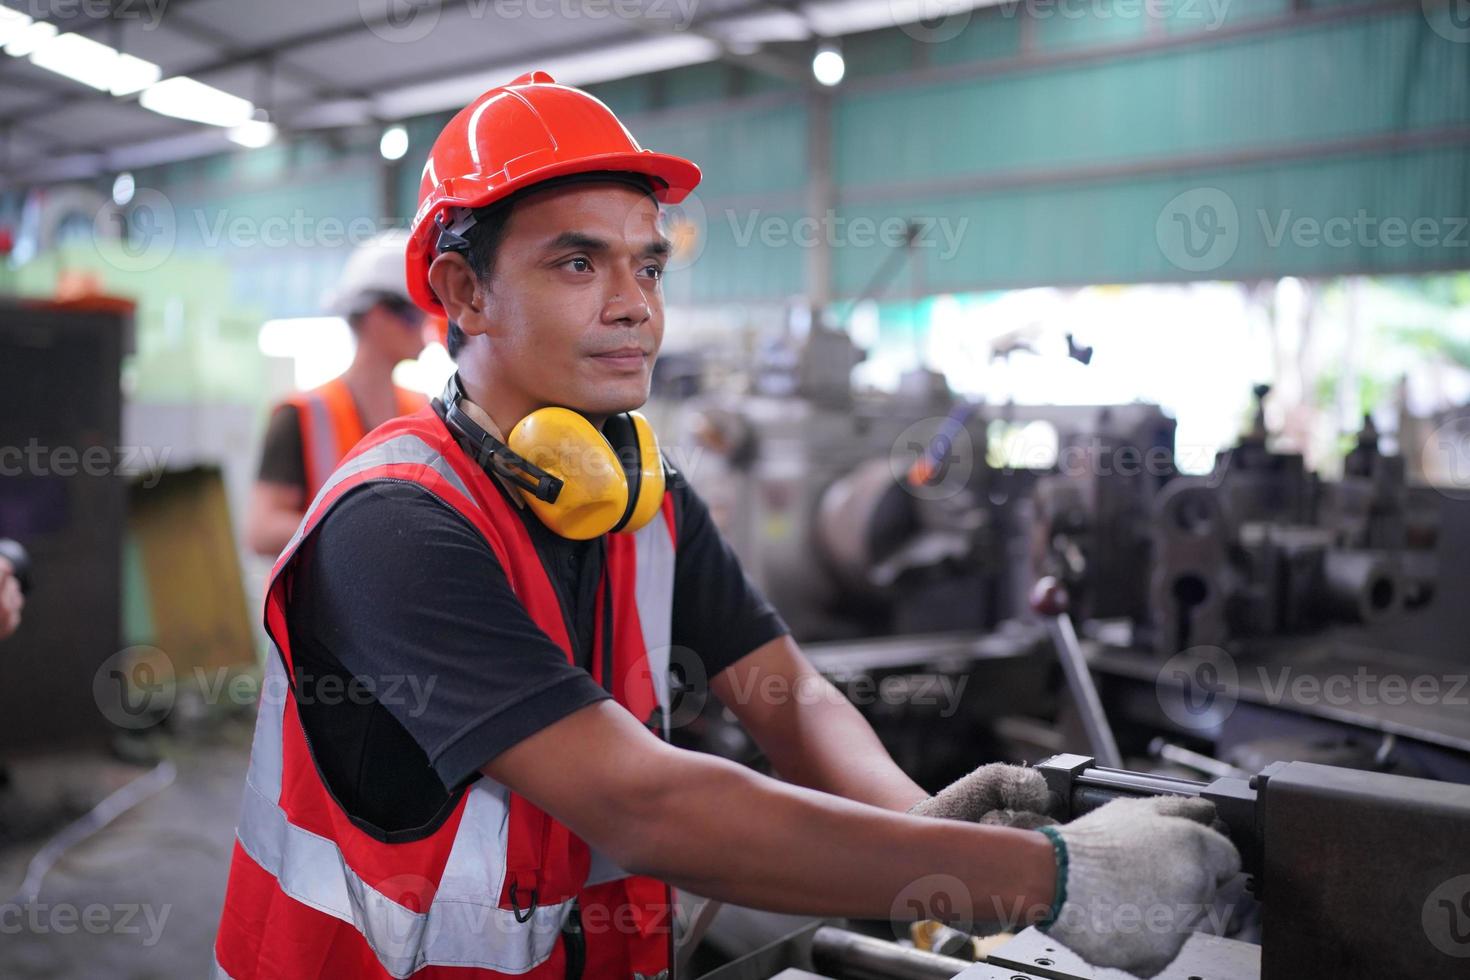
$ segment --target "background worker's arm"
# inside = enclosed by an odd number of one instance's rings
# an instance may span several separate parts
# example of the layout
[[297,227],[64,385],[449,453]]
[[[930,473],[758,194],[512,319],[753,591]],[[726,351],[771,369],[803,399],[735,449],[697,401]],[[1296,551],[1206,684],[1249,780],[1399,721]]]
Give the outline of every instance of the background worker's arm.
[[264,437],[259,472],[251,493],[246,516],[245,529],[246,544],[258,554],[274,559],[289,542],[301,520],[307,505],[306,492],[307,480],[298,413],[293,405],[285,404],[278,407],[273,414]]
[[20,581],[8,559],[0,556],[0,640],[6,639],[16,631],[21,623],[24,600],[20,585]]
[[247,544],[257,554],[274,558],[286,547],[303,517],[305,505],[304,488],[257,480],[252,489],[246,517],[245,531]]
[[[908,816],[776,781],[726,760],[678,749],[659,741],[621,706],[605,701],[582,708],[511,747],[483,768],[484,773],[530,799],[629,871],[653,875],[704,896],[770,910],[799,914],[873,917],[951,915],[1030,922],[1045,915],[1054,898],[1056,867],[1051,844],[1038,833]],[[957,879],[967,894],[955,895]]]
[[929,795],[897,766],[861,713],[813,666],[788,634],[771,640],[714,677],[710,689],[738,718],[783,779],[817,790],[891,810],[905,811]]

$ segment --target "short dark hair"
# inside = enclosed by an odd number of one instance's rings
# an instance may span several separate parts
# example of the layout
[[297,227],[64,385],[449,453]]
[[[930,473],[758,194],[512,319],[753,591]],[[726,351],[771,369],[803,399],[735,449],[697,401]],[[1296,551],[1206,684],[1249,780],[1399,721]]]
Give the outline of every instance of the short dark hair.
[[[488,283],[493,272],[497,255],[508,224],[514,201],[508,200],[477,213],[475,224],[464,234],[470,246],[464,254],[471,269],[482,283]],[[451,321],[448,325],[446,347],[452,359],[456,360],[467,339],[457,324]]]

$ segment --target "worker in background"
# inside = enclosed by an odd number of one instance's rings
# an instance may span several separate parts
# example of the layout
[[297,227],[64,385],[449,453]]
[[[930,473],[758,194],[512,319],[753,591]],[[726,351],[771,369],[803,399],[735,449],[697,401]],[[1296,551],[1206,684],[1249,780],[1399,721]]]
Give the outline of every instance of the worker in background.
[[425,315],[409,298],[404,279],[405,231],[391,231],[375,237],[354,250],[327,305],[329,311],[348,320],[355,342],[354,360],[342,375],[315,389],[291,396],[274,410],[265,437],[260,467],[249,505],[246,524],[246,543],[259,554],[274,557],[286,545],[312,499],[340,460],[368,432],[389,419],[418,410],[427,402],[421,394],[393,385],[392,370],[402,361],[417,358],[425,345],[424,329]]
[[0,539],[0,640],[8,639],[19,628],[24,607],[29,561],[25,551],[17,542],[7,539]]
[[[273,642],[229,881],[216,946],[216,977],[667,979],[674,924],[670,886],[755,908],[816,916],[969,918],[1043,927],[1091,961],[1153,973],[1175,956],[1201,909],[1240,867],[1234,847],[1211,828],[1208,800],[1117,800],[1066,826],[1043,826],[1048,792],[1036,769],[986,765],[932,797],[896,766],[864,718],[809,662],[770,603],[748,579],[690,483],[661,456],[653,430],[640,414],[664,331],[662,277],[671,252],[659,205],[679,202],[701,178],[691,161],[643,150],[603,103],[538,71],[484,94],[450,121],[429,154],[407,258],[409,292],[424,309],[448,314],[457,369],[439,400],[372,433],[335,472],[274,569],[264,617]],[[669,744],[673,660],[738,717],[782,779]]]

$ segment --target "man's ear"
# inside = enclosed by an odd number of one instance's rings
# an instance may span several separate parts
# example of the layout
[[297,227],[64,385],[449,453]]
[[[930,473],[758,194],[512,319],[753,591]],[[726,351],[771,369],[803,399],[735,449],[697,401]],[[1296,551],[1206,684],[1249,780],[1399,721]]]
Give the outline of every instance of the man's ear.
[[457,324],[466,335],[476,335],[484,332],[483,307],[485,297],[480,280],[463,255],[457,252],[445,252],[436,257],[430,265],[428,276],[430,285],[444,307],[448,320]]

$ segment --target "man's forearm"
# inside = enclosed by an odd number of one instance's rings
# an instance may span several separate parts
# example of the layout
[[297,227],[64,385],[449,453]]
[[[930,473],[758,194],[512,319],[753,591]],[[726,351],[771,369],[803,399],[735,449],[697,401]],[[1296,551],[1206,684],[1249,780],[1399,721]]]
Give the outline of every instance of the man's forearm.
[[1026,923],[1043,916],[1052,903],[1056,869],[1051,843],[1039,833],[908,816],[772,780],[723,760],[681,752],[668,761],[679,773],[664,784],[672,788],[638,822],[646,838],[634,857],[635,869],[703,895],[750,906],[796,914],[866,917],[930,917]]
[[928,795],[896,765],[862,714],[809,662],[789,636],[781,636],[757,649],[714,679],[713,691],[738,717],[783,779],[803,786],[892,810],[903,812]]
[[767,755],[780,777],[802,786],[902,813],[929,795],[894,762],[865,717],[829,683],[830,696],[790,711],[791,737],[772,739]]

